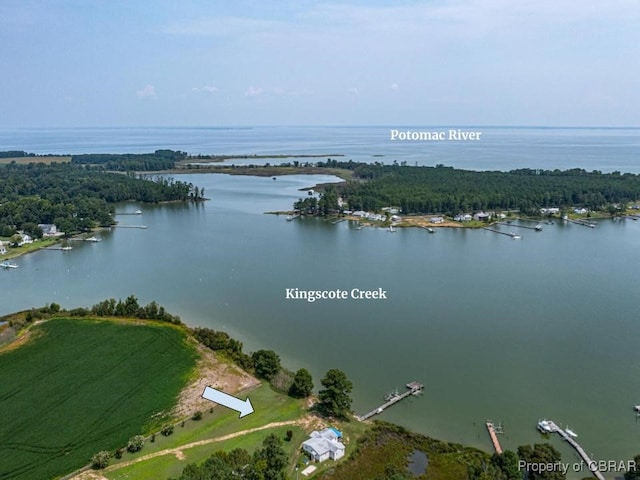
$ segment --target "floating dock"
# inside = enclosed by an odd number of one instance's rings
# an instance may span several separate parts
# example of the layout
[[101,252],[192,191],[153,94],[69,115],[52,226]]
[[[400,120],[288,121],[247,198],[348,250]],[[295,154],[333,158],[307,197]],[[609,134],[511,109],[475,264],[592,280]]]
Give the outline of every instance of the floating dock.
[[362,421],[366,420],[376,415],[381,413],[386,409],[406,398],[421,393],[424,388],[424,384],[414,381],[407,384],[406,386],[408,390],[401,394],[396,392],[384,398],[389,400],[377,408],[357,418]]
[[552,421],[548,420],[544,420],[538,423],[538,429],[543,433],[557,433],[574,448],[580,457],[595,477],[599,480],[605,480],[605,478],[598,468],[597,462],[590,458],[581,446],[576,442],[574,438]]
[[495,451],[499,455],[503,453],[503,451],[497,437],[497,431],[495,426],[493,422],[491,421],[487,421],[486,424],[487,429],[491,440],[493,444]]

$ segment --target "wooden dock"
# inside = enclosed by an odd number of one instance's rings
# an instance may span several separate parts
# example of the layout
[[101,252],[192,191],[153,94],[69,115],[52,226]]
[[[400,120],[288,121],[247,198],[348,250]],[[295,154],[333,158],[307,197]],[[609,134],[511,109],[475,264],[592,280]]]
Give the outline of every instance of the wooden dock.
[[402,394],[396,393],[397,394],[392,394],[388,400],[377,408],[359,417],[357,417],[360,421],[364,421],[376,415],[382,413],[386,409],[407,398],[413,395],[417,395],[422,392],[424,388],[424,384],[414,381],[407,384],[406,386],[408,390]]
[[516,228],[520,228],[533,230],[538,231],[542,231],[542,227],[539,223],[534,227],[529,226],[516,224],[505,222],[498,222],[495,224],[500,225],[505,225],[510,226]]
[[597,224],[590,222],[589,222],[582,220],[575,220],[567,218],[563,218],[568,222],[573,223],[578,225],[585,226],[591,228],[595,228]]
[[143,229],[147,229],[148,227],[144,225],[125,225],[115,224],[117,225],[112,225],[113,228],[126,228]]
[[520,238],[519,235],[518,235],[513,232],[505,232],[487,227],[482,227],[482,229],[507,236],[508,236],[515,239],[516,238]]
[[551,433],[557,433],[574,448],[580,457],[595,477],[599,480],[605,480],[605,478],[598,468],[597,462],[590,458],[583,448],[577,443],[573,437],[568,434],[565,430],[561,428],[554,422],[549,420],[547,423]]
[[491,440],[493,444],[495,451],[499,455],[503,453],[502,447],[501,446],[498,440],[497,435],[496,429],[492,421],[487,421],[486,424],[487,429]]

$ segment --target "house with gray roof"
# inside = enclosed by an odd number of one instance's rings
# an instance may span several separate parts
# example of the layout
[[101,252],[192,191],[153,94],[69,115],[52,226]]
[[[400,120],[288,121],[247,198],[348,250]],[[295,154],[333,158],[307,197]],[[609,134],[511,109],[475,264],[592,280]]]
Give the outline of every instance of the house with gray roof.
[[342,437],[342,433],[334,428],[327,428],[321,431],[313,431],[309,439],[302,443],[303,450],[309,454],[312,459],[317,462],[322,462],[328,459],[337,460],[343,457],[345,453],[345,445],[340,441]]

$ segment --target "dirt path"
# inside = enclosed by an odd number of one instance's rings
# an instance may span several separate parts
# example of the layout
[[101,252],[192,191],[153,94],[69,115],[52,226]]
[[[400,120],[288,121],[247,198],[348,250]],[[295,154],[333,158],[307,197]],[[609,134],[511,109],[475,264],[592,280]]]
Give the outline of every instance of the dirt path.
[[[183,450],[189,449],[195,447],[218,442],[224,441],[245,435],[264,430],[283,426],[301,424],[305,422],[303,418],[298,420],[294,420],[270,423],[262,426],[236,432],[222,436],[186,444],[175,448],[167,449],[145,455],[133,460],[113,465],[105,469],[105,471],[113,471],[144,461],[157,457],[167,455],[175,455],[179,460],[184,458]],[[79,475],[72,480],[81,480]]]

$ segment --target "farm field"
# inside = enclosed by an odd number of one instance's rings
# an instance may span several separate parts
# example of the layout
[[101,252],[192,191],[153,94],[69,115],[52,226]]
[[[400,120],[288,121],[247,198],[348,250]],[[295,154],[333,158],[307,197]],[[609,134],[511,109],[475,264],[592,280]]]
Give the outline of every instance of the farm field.
[[30,329],[28,343],[0,354],[0,409],[3,419],[0,423],[0,480],[49,479],[70,472],[88,463],[95,452],[123,447],[131,436],[152,431],[162,423],[195,366],[197,355],[194,348],[186,343],[185,333],[173,326],[148,322],[53,319]]

